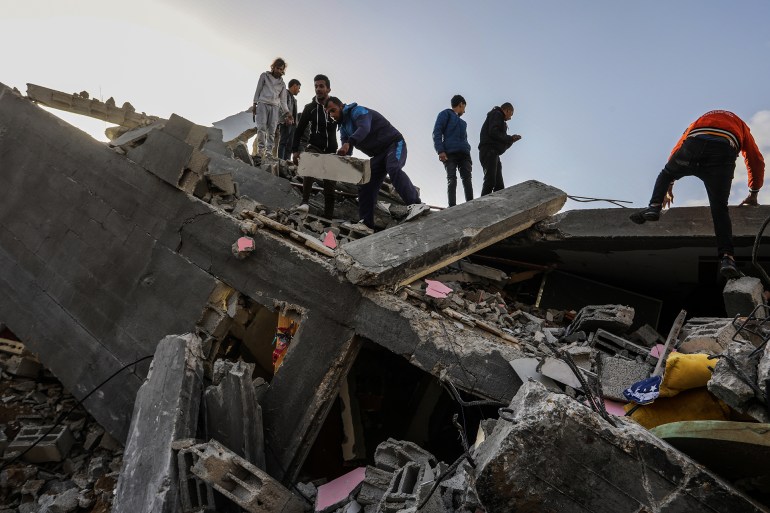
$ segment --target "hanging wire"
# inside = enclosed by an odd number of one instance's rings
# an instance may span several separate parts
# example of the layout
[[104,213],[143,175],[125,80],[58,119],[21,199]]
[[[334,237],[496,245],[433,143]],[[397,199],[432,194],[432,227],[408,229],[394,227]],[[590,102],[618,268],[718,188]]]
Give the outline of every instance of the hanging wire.
[[585,203],[592,202],[607,202],[613,204],[622,208],[628,208],[625,204],[631,204],[631,201],[611,199],[601,198],[595,198],[578,196],[568,195],[566,196],[573,201]]

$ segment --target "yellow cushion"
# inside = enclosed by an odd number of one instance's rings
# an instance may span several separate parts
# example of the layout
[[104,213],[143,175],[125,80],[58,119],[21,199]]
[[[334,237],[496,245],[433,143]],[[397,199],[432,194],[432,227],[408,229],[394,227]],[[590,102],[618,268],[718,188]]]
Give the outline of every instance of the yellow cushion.
[[[672,422],[691,420],[728,420],[730,413],[729,407],[710,393],[704,387],[684,391],[673,397],[660,397],[650,404],[645,406],[641,406],[629,417],[649,430],[656,426]],[[632,402],[625,406],[625,410],[628,411],[635,406]]]
[[663,380],[660,387],[660,397],[671,397],[683,391],[706,386],[712,375],[712,368],[716,365],[717,359],[709,360],[707,354],[694,354],[672,353],[667,358]]

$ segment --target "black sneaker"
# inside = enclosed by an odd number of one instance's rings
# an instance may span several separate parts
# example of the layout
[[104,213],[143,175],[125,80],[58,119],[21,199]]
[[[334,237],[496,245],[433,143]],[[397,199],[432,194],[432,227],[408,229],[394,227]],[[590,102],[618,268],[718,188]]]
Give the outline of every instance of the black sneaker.
[[720,267],[719,271],[722,276],[727,279],[735,279],[741,276],[741,272],[737,268],[735,261],[726,256],[721,259]]
[[628,217],[633,222],[637,224],[642,224],[648,221],[658,221],[660,217],[661,207],[655,207],[651,206],[643,210],[635,213]]

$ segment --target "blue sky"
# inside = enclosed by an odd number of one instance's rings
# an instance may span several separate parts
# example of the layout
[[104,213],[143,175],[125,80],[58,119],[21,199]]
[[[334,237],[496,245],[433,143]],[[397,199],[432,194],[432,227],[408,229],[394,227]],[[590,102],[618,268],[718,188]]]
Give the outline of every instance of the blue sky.
[[[88,90],[93,96],[131,102],[138,110],[165,117],[173,112],[204,125],[249,107],[258,76],[277,55],[289,61],[286,78],[298,78],[304,85],[298,99],[301,106],[312,98],[312,76],[325,72],[332,80],[332,93],[347,102],[355,101],[383,113],[404,135],[410,150],[406,170],[428,203],[446,206],[445,173],[432,149],[431,133],[436,116],[458,92],[468,100],[466,119],[473,151],[475,195],[480,193],[482,173],[475,148],[483,118],[492,107],[509,100],[517,108],[508,131],[523,136],[502,158],[506,186],[534,178],[574,195],[629,200],[636,206],[646,205],[655,178],[685,127],[702,113],[717,108],[731,110],[749,122],[760,147],[770,157],[770,3],[765,0],[648,2],[549,0],[533,2],[339,1],[335,2],[191,1],[187,0],[116,2],[42,0],[25,4],[1,0],[0,41],[5,49],[0,81],[25,91],[27,81],[70,92]],[[706,204],[704,187],[696,178],[685,178],[675,187],[675,206]],[[739,160],[731,203],[736,205],[746,194],[746,172]],[[104,123],[73,116],[62,116],[103,140]],[[568,202],[566,209],[606,206]],[[759,201],[770,204],[770,193],[763,190]]]

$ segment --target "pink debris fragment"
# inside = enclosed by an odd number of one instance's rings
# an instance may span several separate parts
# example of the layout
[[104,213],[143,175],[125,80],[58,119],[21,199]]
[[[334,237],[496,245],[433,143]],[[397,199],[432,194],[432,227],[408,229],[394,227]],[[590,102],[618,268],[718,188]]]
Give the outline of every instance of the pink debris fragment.
[[318,491],[316,499],[315,511],[321,511],[346,499],[355,487],[365,479],[365,475],[366,467],[360,467],[336,479],[318,487]]
[[[665,347],[663,344],[656,344],[650,351],[650,355],[655,358],[659,358],[661,354],[662,354]],[[671,352],[676,352],[676,350],[672,348]]]
[[606,409],[609,414],[617,416],[624,416],[626,412],[624,408],[625,403],[604,398],[604,404]]
[[446,298],[448,294],[453,290],[439,281],[433,280],[425,280],[427,285],[426,294],[431,297],[438,298]]
[[255,246],[255,242],[252,238],[248,237],[240,237],[237,241],[238,250],[242,252],[245,251],[252,251]]
[[336,238],[333,232],[329,231],[328,231],[323,241],[323,244],[327,247],[331,248],[332,249],[336,249],[338,244],[337,243]]

